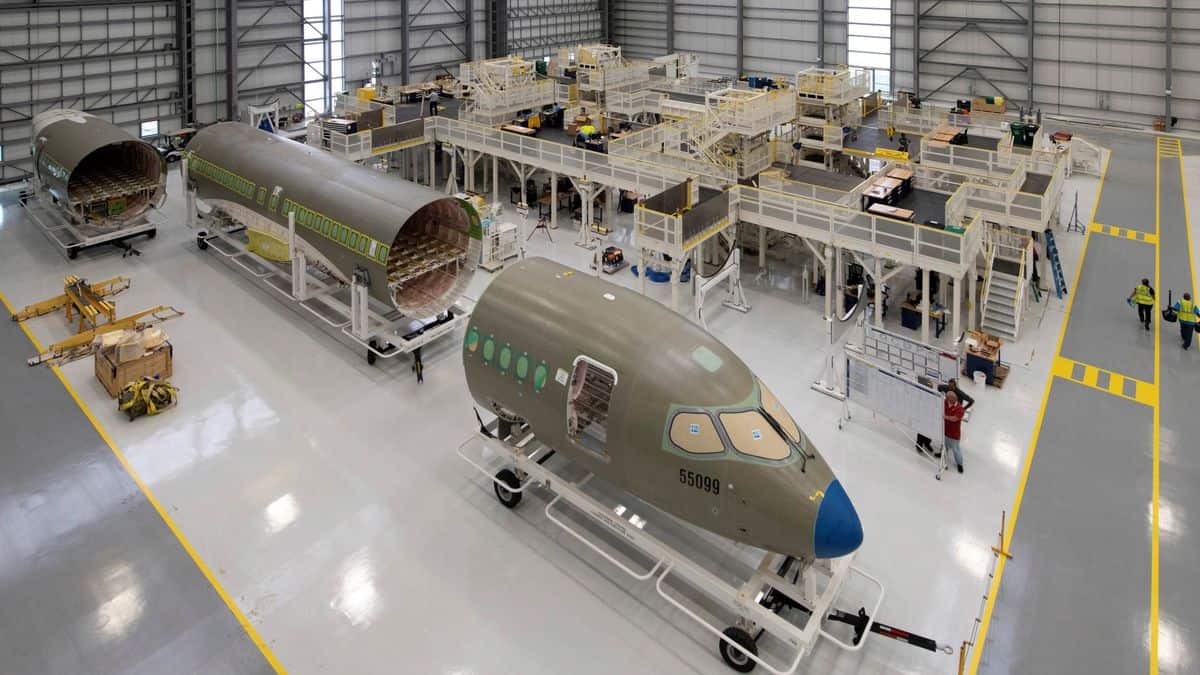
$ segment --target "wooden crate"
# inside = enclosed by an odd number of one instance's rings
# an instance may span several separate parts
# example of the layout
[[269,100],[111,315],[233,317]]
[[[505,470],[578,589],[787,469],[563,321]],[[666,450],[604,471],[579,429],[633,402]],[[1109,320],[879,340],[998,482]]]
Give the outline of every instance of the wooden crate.
[[156,376],[166,379],[172,375],[173,359],[173,347],[169,342],[165,342],[160,346],[140,358],[119,363],[117,361],[116,347],[101,350],[97,352],[94,360],[96,377],[112,398],[116,398],[120,390],[125,384],[148,376],[152,377]]

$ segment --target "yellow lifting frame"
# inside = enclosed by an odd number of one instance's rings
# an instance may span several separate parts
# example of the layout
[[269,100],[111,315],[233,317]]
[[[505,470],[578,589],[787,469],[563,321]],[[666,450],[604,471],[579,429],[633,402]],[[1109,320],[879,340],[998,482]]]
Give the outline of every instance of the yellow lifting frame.
[[157,306],[128,316],[113,320],[94,328],[83,331],[77,335],[49,346],[47,350],[35,357],[28,359],[28,365],[33,366],[48,363],[59,365],[91,355],[96,350],[95,341],[96,337],[109,332],[119,330],[140,330],[182,316],[183,312],[171,306]]
[[93,284],[74,275],[63,278],[64,293],[51,299],[28,305],[11,317],[18,322],[51,313],[59,309],[64,309],[67,321],[72,321],[75,315],[79,316],[78,332],[84,331],[89,325],[93,328],[97,328],[99,316],[104,316],[110,323],[115,319],[116,310],[114,304],[104,298],[114,296],[130,288],[131,280],[125,277],[117,277]]

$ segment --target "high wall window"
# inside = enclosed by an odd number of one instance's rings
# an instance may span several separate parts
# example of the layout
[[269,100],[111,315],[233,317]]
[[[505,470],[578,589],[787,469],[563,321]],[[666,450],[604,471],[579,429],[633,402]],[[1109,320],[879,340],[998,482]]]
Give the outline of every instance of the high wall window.
[[344,13],[343,0],[304,0],[303,50],[304,62],[304,100],[307,115],[319,114],[331,109],[333,97],[344,89]]
[[889,93],[891,89],[890,75],[891,65],[891,0],[848,0],[848,65],[868,69],[874,73],[874,89]]

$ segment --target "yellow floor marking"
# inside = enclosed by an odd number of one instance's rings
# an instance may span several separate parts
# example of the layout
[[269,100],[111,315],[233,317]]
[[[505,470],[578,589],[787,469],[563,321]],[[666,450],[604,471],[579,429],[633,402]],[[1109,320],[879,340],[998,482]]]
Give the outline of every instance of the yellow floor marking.
[[[1160,545],[1160,436],[1159,432],[1160,418],[1160,407],[1157,395],[1153,411],[1152,431],[1153,437],[1152,445],[1153,455],[1152,478],[1151,557],[1150,610],[1149,633],[1150,638],[1149,675],[1159,675],[1158,649],[1159,645]],[[1161,236],[1161,164],[1165,139],[1159,137],[1156,151],[1155,172],[1155,233]],[[1161,320],[1154,323],[1154,384],[1159,388]],[[1155,287],[1159,287],[1161,279],[1161,256],[1155,255]],[[1179,142],[1175,140],[1165,146],[1179,148]]]
[[[1103,392],[1150,406],[1155,406],[1159,392],[1153,382],[1147,382],[1088,364],[1057,356],[1053,362],[1052,371],[1054,375]],[[1134,392],[1132,396],[1126,393],[1126,382],[1134,383]],[[1107,374],[1106,383],[1101,383],[1101,374]],[[1081,370],[1083,376],[1076,378],[1076,373]]]
[[1132,229],[1097,223],[1092,223],[1090,229],[1095,232],[1115,237],[1128,239],[1153,245],[1157,245],[1158,241],[1158,236],[1154,233],[1150,233]]
[[[1050,393],[1055,377],[1052,371],[1048,376],[1026,456],[1012,510],[1011,525],[1006,532],[1001,548],[1011,552],[1011,546],[1040,433],[1043,423]],[[984,612],[972,654],[969,674],[977,675],[983,654],[998,593],[1008,558],[1001,555],[997,562],[996,571],[989,588]],[[1060,354],[1076,293],[1069,293],[1067,306],[1055,351],[1056,355]],[[1078,283],[1093,230],[1089,228],[1086,234],[1071,289],[1078,289]],[[1107,172],[1113,153],[1110,154],[1103,167],[1091,216],[1089,222],[1095,222],[1095,216],[1100,200]]]
[[[246,633],[276,673],[285,674],[286,670],[242,612],[233,601],[208,566],[200,557],[170,517],[164,508],[146,485],[78,394],[57,366],[50,366],[53,372],[119,462],[157,512],[172,533],[222,600]],[[21,323],[21,328],[38,353],[43,353],[44,349],[25,323]],[[0,301],[10,314],[15,314],[14,308],[0,291]]]

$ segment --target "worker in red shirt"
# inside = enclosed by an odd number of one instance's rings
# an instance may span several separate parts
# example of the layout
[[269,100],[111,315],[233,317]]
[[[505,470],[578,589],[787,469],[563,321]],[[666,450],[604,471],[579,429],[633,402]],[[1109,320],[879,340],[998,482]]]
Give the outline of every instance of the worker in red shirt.
[[963,459],[960,446],[961,430],[961,424],[964,414],[964,409],[954,390],[948,390],[945,397],[944,408],[944,448],[952,453],[957,465],[958,472],[963,474]]

